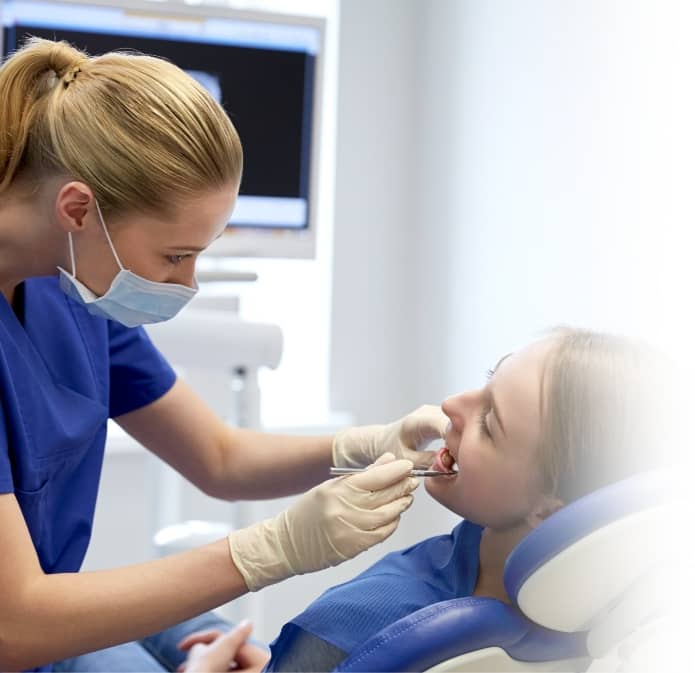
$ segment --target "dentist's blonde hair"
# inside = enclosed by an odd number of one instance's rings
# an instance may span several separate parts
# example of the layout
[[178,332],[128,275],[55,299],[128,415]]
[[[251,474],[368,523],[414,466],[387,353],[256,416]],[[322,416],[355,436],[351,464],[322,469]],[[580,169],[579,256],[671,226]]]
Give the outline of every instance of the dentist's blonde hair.
[[34,186],[49,177],[62,175],[85,182],[93,191],[103,210],[114,214],[135,211],[170,212],[173,203],[195,193],[239,182],[242,169],[242,151],[238,134],[222,108],[202,86],[176,66],[162,59],[139,54],[113,52],[93,58],[65,43],[31,37],[23,47],[7,58],[0,70],[0,195],[19,180]]
[[545,394],[543,429],[540,453],[546,491],[568,503],[594,490],[638,472],[667,466],[677,441],[675,366],[667,356],[645,342],[616,335],[559,326],[549,333],[554,342],[544,375]]

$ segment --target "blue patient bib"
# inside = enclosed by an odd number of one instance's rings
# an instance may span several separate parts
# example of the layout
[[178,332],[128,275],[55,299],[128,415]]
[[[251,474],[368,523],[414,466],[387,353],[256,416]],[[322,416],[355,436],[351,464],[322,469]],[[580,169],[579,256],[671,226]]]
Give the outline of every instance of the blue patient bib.
[[[345,651],[349,652],[388,625],[422,608],[437,602],[471,595],[477,581],[481,527],[463,520],[450,534],[430,538],[401,551],[389,554],[352,580],[327,590],[303,612],[289,622]],[[290,644],[295,632],[290,625],[286,625],[270,649],[274,654]]]

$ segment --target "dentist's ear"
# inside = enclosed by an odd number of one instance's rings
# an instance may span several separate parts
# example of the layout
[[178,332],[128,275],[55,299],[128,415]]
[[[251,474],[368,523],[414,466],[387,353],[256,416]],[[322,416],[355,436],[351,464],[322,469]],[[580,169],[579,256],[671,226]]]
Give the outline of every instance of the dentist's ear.
[[526,521],[530,528],[535,528],[554,513],[563,507],[565,503],[560,499],[554,496],[541,495],[537,501],[536,505],[526,517]]
[[81,230],[85,227],[84,219],[94,198],[92,191],[86,184],[78,181],[72,181],[63,185],[59,190],[56,196],[55,209],[56,217],[61,227],[67,232],[77,232]]

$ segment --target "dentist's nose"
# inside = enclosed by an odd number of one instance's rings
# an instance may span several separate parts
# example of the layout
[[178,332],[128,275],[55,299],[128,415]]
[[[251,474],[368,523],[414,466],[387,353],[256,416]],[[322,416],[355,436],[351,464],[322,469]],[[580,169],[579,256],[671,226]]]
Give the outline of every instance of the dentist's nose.
[[186,286],[192,289],[196,289],[198,287],[196,279],[195,269],[189,270],[182,270],[171,280],[177,284]]

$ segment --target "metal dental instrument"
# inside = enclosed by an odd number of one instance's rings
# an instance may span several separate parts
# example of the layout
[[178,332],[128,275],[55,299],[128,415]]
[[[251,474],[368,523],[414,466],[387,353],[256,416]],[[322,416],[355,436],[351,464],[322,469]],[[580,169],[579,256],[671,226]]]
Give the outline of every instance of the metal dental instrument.
[[[458,473],[454,471],[444,472],[436,470],[412,469],[409,476],[420,477],[450,476]],[[356,468],[330,467],[330,476],[336,476],[348,474],[364,472],[367,468]]]

